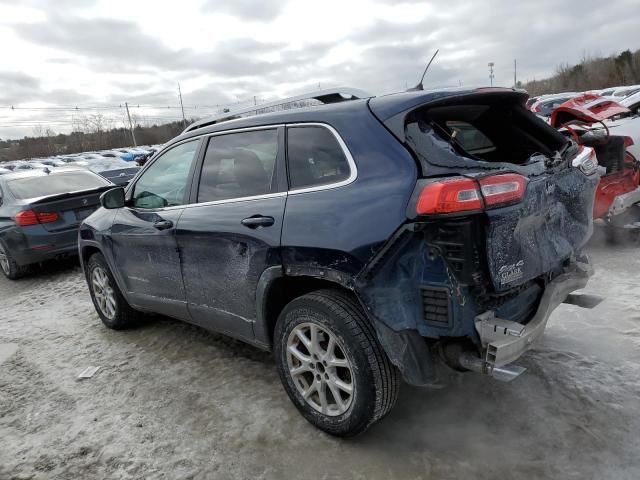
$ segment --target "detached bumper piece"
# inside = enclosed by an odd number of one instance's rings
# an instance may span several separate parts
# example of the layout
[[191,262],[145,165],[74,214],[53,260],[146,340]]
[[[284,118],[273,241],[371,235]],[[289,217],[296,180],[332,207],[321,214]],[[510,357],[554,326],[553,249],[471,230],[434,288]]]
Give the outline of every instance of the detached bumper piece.
[[608,216],[611,217],[619,215],[623,213],[633,205],[640,202],[640,187],[636,188],[636,189],[624,194],[618,195],[614,200],[608,212]]
[[[588,295],[570,296],[571,292],[585,287],[589,278],[592,274],[591,265],[586,261],[574,262],[572,271],[566,272],[560,275],[547,285],[544,292],[537,310],[532,319],[525,325],[495,317],[494,311],[489,311],[477,316],[475,320],[475,327],[481,340],[484,354],[483,358],[473,357],[467,355],[460,361],[470,370],[488,374],[502,380],[512,380],[525,370],[521,367],[505,366],[516,360],[534,345],[537,340],[542,336],[549,317],[556,307],[568,299],[570,303],[588,308],[592,308],[602,300]],[[580,301],[575,300],[580,297]]]

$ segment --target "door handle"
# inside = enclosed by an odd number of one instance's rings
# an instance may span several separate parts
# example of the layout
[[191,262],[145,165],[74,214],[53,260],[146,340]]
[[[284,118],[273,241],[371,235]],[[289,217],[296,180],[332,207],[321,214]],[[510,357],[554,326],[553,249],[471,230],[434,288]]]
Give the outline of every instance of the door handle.
[[169,229],[173,227],[173,222],[169,220],[161,220],[163,221],[158,221],[153,224],[154,228],[158,230],[165,230]]
[[257,215],[250,217],[246,218],[241,221],[242,225],[246,226],[253,229],[260,227],[265,227],[272,226],[275,222],[274,217]]

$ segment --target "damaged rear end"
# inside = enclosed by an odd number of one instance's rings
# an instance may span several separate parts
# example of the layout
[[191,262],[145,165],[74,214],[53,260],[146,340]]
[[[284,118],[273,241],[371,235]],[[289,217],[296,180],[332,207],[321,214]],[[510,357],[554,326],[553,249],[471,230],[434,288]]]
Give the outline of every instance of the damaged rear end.
[[417,161],[419,176],[407,212],[407,220],[358,277],[357,290],[375,320],[381,342],[408,382],[423,385],[436,382],[433,360],[438,355],[454,368],[481,372],[508,379],[521,372],[506,366],[521,356],[542,335],[550,313],[574,291],[585,286],[592,270],[581,250],[591,235],[594,194],[598,183],[597,164],[592,150],[575,144],[525,110],[526,95],[510,90],[488,89],[441,96],[416,91],[394,107],[384,98],[370,100],[370,109],[406,147]]

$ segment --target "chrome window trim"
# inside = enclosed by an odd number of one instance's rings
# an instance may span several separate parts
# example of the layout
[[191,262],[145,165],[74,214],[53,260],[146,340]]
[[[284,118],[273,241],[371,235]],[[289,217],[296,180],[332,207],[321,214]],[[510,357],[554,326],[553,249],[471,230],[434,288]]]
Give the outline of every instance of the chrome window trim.
[[[350,168],[350,174],[348,178],[339,182],[322,185],[292,189],[285,192],[280,192],[244,197],[240,197],[206,202],[186,204],[156,209],[134,209],[149,212],[158,212],[197,207],[241,202],[283,197],[300,194],[320,191],[343,187],[352,183],[357,179],[357,167],[352,155],[344,141],[335,128],[328,124],[319,122],[301,122],[299,123],[266,125],[262,126],[240,128],[238,129],[231,129],[194,136],[177,143],[168,146],[172,148],[186,142],[206,138],[218,136],[226,134],[237,133],[260,130],[276,129],[282,127],[289,128],[287,127],[296,128],[309,126],[316,127],[323,127],[329,130],[333,135],[343,152]],[[165,149],[158,153],[159,156]],[[143,173],[139,171],[139,176]]]
[[233,129],[223,130],[199,135],[205,137],[211,137],[218,136],[226,134],[235,133],[240,133],[252,131],[261,130],[277,129],[286,125],[285,124],[276,124],[264,125],[252,127],[248,127]]
[[271,198],[286,197],[288,192],[275,192],[277,193],[264,194],[252,196],[245,197],[241,197],[219,200],[211,201],[207,202],[187,204],[180,207],[182,208],[191,208],[196,207],[216,205],[249,201],[259,200]]
[[309,126],[318,127],[323,127],[329,130],[337,141],[347,160],[350,170],[350,174],[348,178],[339,182],[321,185],[291,189],[288,192],[293,195],[320,191],[343,187],[352,183],[357,179],[357,167],[352,155],[342,138],[335,128],[328,124],[317,122],[300,122],[302,123],[288,124],[285,126],[288,128],[296,128]]

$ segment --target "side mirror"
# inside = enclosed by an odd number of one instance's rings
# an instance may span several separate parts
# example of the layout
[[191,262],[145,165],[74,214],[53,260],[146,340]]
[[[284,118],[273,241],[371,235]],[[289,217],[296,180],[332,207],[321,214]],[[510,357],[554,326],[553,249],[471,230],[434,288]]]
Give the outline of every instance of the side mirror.
[[100,197],[100,205],[106,209],[114,209],[121,208],[125,206],[125,191],[123,187],[115,187],[103,193]]

